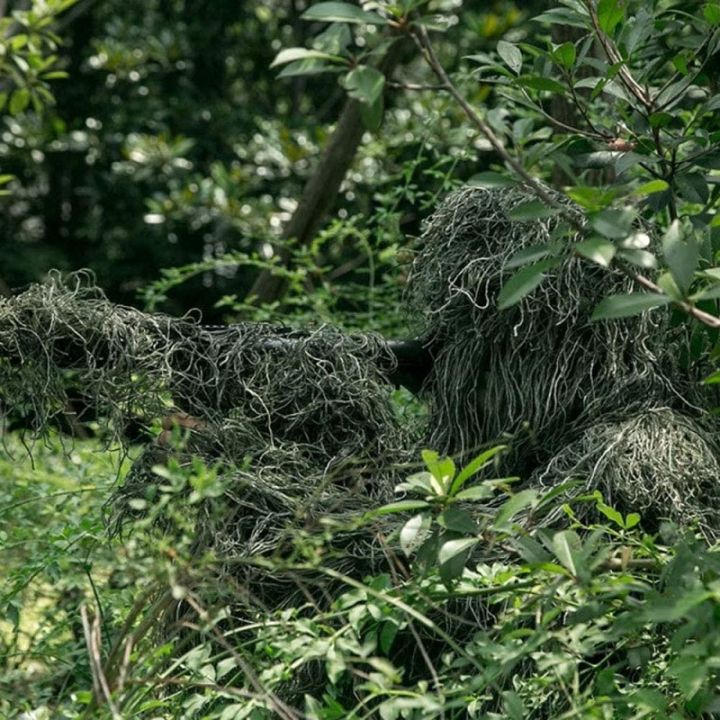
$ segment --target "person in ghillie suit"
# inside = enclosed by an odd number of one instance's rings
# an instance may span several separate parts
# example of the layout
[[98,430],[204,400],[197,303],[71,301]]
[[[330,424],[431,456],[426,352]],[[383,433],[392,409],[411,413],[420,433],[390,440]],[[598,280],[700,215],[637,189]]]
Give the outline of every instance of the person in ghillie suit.
[[433,366],[422,393],[431,408],[427,444],[443,453],[469,458],[480,447],[509,436],[512,450],[506,461],[510,470],[532,486],[551,487],[569,480],[578,480],[578,495],[598,488],[607,502],[621,510],[639,512],[649,530],[663,518],[698,525],[708,538],[720,535],[720,422],[707,411],[718,403],[714,391],[700,382],[711,370],[701,362],[689,362],[691,322],[673,323],[668,311],[648,311],[630,318],[591,322],[592,309],[607,295],[632,292],[632,282],[622,275],[572,255],[548,272],[543,283],[511,309],[497,310],[497,296],[503,284],[516,270],[507,265],[519,252],[534,245],[551,243],[556,219],[510,221],[508,211],[529,199],[527,190],[464,188],[450,195],[426,223],[412,267],[407,290],[409,315],[420,320],[416,329],[433,353]]
[[[409,278],[405,304],[433,364],[397,356],[392,343],[376,335],[349,335],[326,325],[298,332],[264,324],[242,323],[225,328],[205,328],[194,318],[171,318],[112,305],[87,275],[53,276],[12,298],[0,299],[0,409],[19,409],[39,428],[67,411],[70,389],[121,430],[129,420],[148,423],[175,412],[197,417],[182,462],[190,466],[192,455],[222,467],[226,502],[221,517],[198,519],[198,545],[212,548],[237,571],[244,558],[274,553],[290,527],[312,528],[323,518],[352,526],[358,514],[393,500],[393,489],[426,446],[463,460],[500,439],[508,439],[507,470],[532,486],[553,487],[570,479],[579,481],[577,493],[599,488],[607,502],[624,511],[641,512],[648,529],[663,517],[697,524],[709,538],[720,534],[720,451],[717,419],[706,411],[715,404],[700,381],[708,369],[688,362],[690,323],[672,324],[669,312],[657,311],[622,320],[590,322],[591,311],[604,296],[632,289],[626,277],[572,256],[548,272],[544,283],[512,309],[497,310],[497,293],[513,271],[507,264],[520,250],[549,241],[556,220],[510,221],[508,211],[529,198],[528,191],[466,188],[451,194],[426,223]],[[117,529],[132,515],[132,500],[149,498],[159,479],[152,472],[171,450],[154,444],[142,455],[108,505]],[[431,410],[425,433],[409,427],[390,399],[393,377],[401,363]],[[339,569],[371,573],[384,552],[366,530],[340,536]],[[268,590],[267,579],[249,564],[247,583]],[[292,598],[270,587],[272,597]]]

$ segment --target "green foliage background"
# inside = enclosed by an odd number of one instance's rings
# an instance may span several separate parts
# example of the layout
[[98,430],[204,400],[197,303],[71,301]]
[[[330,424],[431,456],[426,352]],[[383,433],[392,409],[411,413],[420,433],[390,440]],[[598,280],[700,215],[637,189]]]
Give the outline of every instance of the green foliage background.
[[[621,60],[601,59],[574,34],[584,2],[437,1],[417,26],[445,26],[432,40],[441,62],[472,107],[483,109],[480,124],[453,100],[412,44],[402,48],[399,68],[387,83],[381,127],[372,118],[337,200],[308,243],[288,244],[281,237],[349,93],[372,110],[379,100],[374,52],[381,33],[363,26],[352,38],[319,15],[307,23],[303,0],[166,0],[28,3],[6,0],[0,25],[0,292],[42,279],[50,269],[90,268],[113,301],[180,314],[199,306],[206,321],[272,320],[295,326],[321,321],[400,337],[409,325],[400,305],[409,251],[424,219],[450,189],[469,182],[486,187],[508,187],[524,172],[566,192],[584,213],[583,237],[559,208],[533,200],[513,211],[518,222],[560,216],[554,244],[527,249],[500,295],[500,306],[513,307],[569,255],[652,283],[652,295],[614,295],[596,307],[595,318],[619,318],[667,304],[674,324],[697,318],[683,364],[717,358],[718,237],[717,68],[720,7],[716,2],[593,2],[600,31],[621,49]],[[559,491],[514,490],[514,479],[490,480],[495,450],[463,469],[427,451],[399,488],[410,499],[357,518],[358,525],[390,520],[387,572],[363,579],[342,575],[326,562],[336,528],[296,532],[263,571],[320,577],[304,604],[239,617],[228,598],[238,592],[212,552],[200,553],[194,542],[204,517],[222,512],[222,472],[202,465],[161,467],[160,501],[135,500],[138,517],[127,534],[108,539],[105,502],[141,451],[116,449],[99,422],[75,429],[85,440],[53,432],[27,451],[25,435],[6,432],[0,462],[0,609],[0,716],[11,718],[364,718],[694,718],[720,715],[720,568],[717,551],[690,528],[663,524],[647,533],[637,512],[620,512],[595,492],[567,504]],[[259,272],[270,268],[286,279],[288,292],[260,306],[248,297]],[[396,18],[423,12],[425,3],[363,3]],[[656,93],[644,104],[629,91],[625,67]],[[565,529],[538,529],[537,518],[562,516]],[[166,614],[177,606],[191,609],[178,628]],[[483,123],[500,139],[505,155],[478,128]],[[423,408],[403,397],[405,412],[422,416]],[[181,447],[187,438],[176,428],[171,441]],[[348,46],[358,58],[343,65]]]

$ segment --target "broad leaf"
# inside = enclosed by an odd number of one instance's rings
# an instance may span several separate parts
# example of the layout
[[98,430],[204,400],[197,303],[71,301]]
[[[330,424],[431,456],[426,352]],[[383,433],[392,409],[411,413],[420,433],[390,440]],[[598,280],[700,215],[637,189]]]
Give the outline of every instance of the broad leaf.
[[472,549],[479,541],[473,538],[466,538],[447,541],[441,546],[438,555],[440,577],[447,583],[462,575],[463,570]]
[[[650,252],[646,250],[635,249],[631,248],[627,249],[621,247],[616,256],[620,259],[642,268],[649,269],[657,267],[657,258]],[[620,243],[621,246],[625,244],[624,241]]]
[[692,233],[688,235],[686,239],[683,238],[683,229],[680,224],[679,220],[674,220],[662,238],[662,244],[664,256],[669,269],[681,292],[687,292],[696,270],[700,255],[699,248]]
[[624,239],[631,231],[637,214],[629,208],[615,209],[617,208],[608,208],[595,215],[591,220],[591,224],[594,230],[604,237],[612,239]]
[[410,557],[424,542],[427,538],[430,532],[432,523],[432,515],[425,513],[421,513],[414,516],[407,521],[400,532],[400,544],[402,549],[406,556]]
[[485,451],[479,455],[462,468],[455,478],[451,487],[450,494],[453,495],[462,488],[466,481],[489,464],[498,454],[507,449],[507,445],[499,445]]
[[382,95],[385,84],[385,77],[381,72],[374,68],[364,65],[360,65],[349,72],[344,79],[343,84],[350,97],[356,99],[371,107]]
[[30,91],[26,88],[23,87],[15,90],[11,96],[8,109],[11,115],[15,115],[24,111],[27,107],[30,101]]
[[501,507],[498,512],[493,525],[494,529],[501,529],[505,527],[513,517],[526,508],[536,506],[538,499],[538,492],[532,489],[528,489],[519,492],[508,499]]
[[574,576],[579,576],[582,571],[582,544],[578,534],[571,530],[567,530],[556,533],[553,538],[553,549],[556,556],[562,565]]
[[322,2],[308,8],[301,17],[303,20],[325,22],[341,22],[357,24],[369,24],[384,25],[386,20],[374,13],[364,11],[359,6],[348,3],[340,2]]
[[703,14],[706,21],[711,25],[715,26],[720,25],[720,5],[716,2],[709,2],[704,6],[703,10]]
[[576,58],[576,48],[572,42],[565,42],[554,50],[552,54],[555,60],[562,66],[568,69],[574,65]]
[[381,127],[383,119],[385,106],[382,93],[373,104],[369,105],[362,103],[360,109],[360,114],[365,128],[371,132],[377,132]]
[[622,514],[599,499],[596,505],[597,510],[610,520],[623,529],[625,526],[624,520]]
[[598,237],[592,237],[587,240],[581,242],[575,245],[575,251],[582,256],[604,267],[608,267],[615,255],[616,251],[615,245],[606,239]]
[[429,503],[418,500],[405,500],[387,504],[365,514],[366,519],[384,515],[405,512],[414,510],[425,509],[429,507]]
[[553,207],[550,207],[545,203],[539,200],[529,200],[516,205],[506,214],[511,221],[527,221],[552,217],[558,214],[559,210]]
[[661,179],[656,179],[645,183],[636,188],[634,192],[637,195],[644,196],[668,190],[669,186],[667,182]]
[[504,285],[499,293],[497,301],[498,309],[503,310],[515,305],[536,288],[546,277],[545,272],[558,264],[560,260],[554,259],[546,259],[529,266],[525,266],[514,274]]
[[439,489],[439,494],[445,494],[449,489],[451,482],[455,475],[456,470],[454,462],[451,457],[440,457],[437,452],[430,450],[422,450],[421,455],[428,469],[436,482]]
[[488,483],[484,483],[479,485],[473,486],[460,491],[454,497],[455,500],[462,501],[478,501],[487,499],[493,495],[495,491],[494,486]]
[[633,316],[652,309],[666,305],[670,302],[669,296],[653,293],[630,293],[610,296],[601,301],[596,307],[591,317],[593,321],[628,317]]
[[346,63],[344,58],[316,50],[298,47],[294,47],[281,50],[271,64],[271,68],[290,63],[303,60],[322,60],[331,61],[335,63]]
[[557,81],[543,76],[523,76],[517,80],[521,85],[529,89],[541,91],[545,91],[558,94],[565,94],[565,87]]
[[558,243],[553,244],[542,244],[534,245],[519,251],[511,257],[504,267],[507,269],[512,269],[535,262],[542,259],[548,255],[555,255],[564,247]]
[[610,36],[614,30],[624,17],[624,0],[599,0],[597,7],[597,14],[600,28]]
[[440,525],[451,531],[466,534],[475,534],[479,531],[477,525],[471,514],[466,510],[460,508],[455,505],[451,505],[437,518]]
[[522,68],[523,61],[521,52],[517,46],[511,43],[502,40],[498,42],[497,50],[500,56],[507,65],[514,73],[519,74]]
[[470,178],[467,184],[474,187],[493,188],[514,186],[517,183],[512,179],[499,173],[490,171],[478,173]]

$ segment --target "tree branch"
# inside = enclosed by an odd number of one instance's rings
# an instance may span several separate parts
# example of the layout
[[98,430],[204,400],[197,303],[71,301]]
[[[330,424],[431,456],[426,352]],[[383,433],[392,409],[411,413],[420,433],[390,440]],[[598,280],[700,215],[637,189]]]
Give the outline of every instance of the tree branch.
[[[470,121],[488,141],[492,147],[509,167],[518,175],[540,200],[558,211],[563,217],[580,235],[587,234],[587,227],[576,215],[554,197],[510,155],[500,139],[496,135],[492,129],[473,108],[452,81],[439,61],[425,27],[421,27],[411,30],[412,37],[418,45],[426,61],[445,88],[463,110]],[[685,300],[671,300],[672,304],[708,327],[720,329],[720,318],[701,310]],[[663,290],[650,279],[625,266],[618,264],[618,269],[646,289],[656,293],[665,294]]]

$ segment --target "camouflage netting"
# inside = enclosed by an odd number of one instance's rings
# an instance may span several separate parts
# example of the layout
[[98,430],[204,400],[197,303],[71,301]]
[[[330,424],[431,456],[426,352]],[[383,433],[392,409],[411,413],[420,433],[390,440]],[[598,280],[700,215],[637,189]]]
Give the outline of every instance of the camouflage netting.
[[[186,450],[178,455],[181,464],[189,464],[193,455],[220,466],[227,485],[223,513],[197,521],[197,547],[211,548],[255,598],[292,603],[288,582],[242,563],[243,558],[274,555],[292,528],[316,528],[321,519],[349,527],[364,510],[391,499],[396,478],[393,467],[407,459],[412,444],[391,402],[387,374],[394,368],[394,357],[380,336],[348,335],[325,325],[302,333],[263,324],[239,324],[223,328],[206,328],[190,317],[177,319],[112,305],[86,274],[75,274],[63,280],[57,274],[0,304],[0,408],[21,412],[38,430],[66,412],[71,398],[111,419],[111,425],[122,430],[129,421],[149,424],[173,413],[187,413],[195,417]],[[153,442],[135,464],[110,504],[113,526],[119,529],[131,514],[129,499],[145,499],[158,480],[151,468],[166,461],[171,449]],[[337,569],[373,570],[379,550],[370,532],[348,532],[338,535]]]
[[505,268],[511,258],[526,247],[550,243],[556,219],[511,222],[506,213],[529,197],[522,189],[495,191],[467,187],[452,194],[425,225],[406,291],[411,317],[421,319],[416,329],[432,349],[435,363],[423,393],[430,406],[429,445],[443,452],[470,458],[477,449],[506,435],[513,438],[509,470],[536,485],[551,486],[571,478],[583,481],[581,492],[598,487],[623,510],[637,510],[653,517],[697,522],[712,536],[720,530],[720,502],[718,422],[703,412],[717,402],[699,382],[708,368],[682,366],[689,346],[688,322],[671,326],[668,312],[647,312],[634,318],[590,323],[591,310],[605,296],[634,289],[626,277],[572,257],[550,272],[542,285],[514,307],[501,312],[496,309],[496,297],[505,280],[516,271]]

